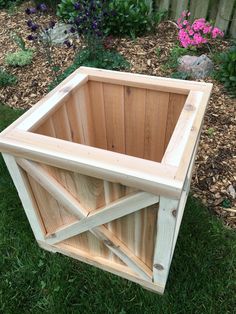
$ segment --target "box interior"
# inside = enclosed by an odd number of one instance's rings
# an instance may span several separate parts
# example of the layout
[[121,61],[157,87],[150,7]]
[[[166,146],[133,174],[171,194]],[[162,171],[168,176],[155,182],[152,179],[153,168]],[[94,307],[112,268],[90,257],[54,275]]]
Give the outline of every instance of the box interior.
[[89,80],[88,82],[76,89],[72,90],[68,97],[62,103],[58,104],[57,109],[50,113],[47,117],[33,132],[44,135],[112,151],[129,155],[153,161],[160,162],[164,154],[186,100],[187,95],[165,92],[143,88],[138,88],[125,85],[119,85]]

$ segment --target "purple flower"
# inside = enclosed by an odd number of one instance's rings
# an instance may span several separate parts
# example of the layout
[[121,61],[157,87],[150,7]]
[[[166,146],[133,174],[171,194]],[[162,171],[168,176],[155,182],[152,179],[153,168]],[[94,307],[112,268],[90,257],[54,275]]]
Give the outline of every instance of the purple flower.
[[75,10],[79,10],[81,7],[82,6],[78,3],[75,3],[74,6]]
[[32,22],[31,29],[34,33],[39,27],[37,24],[33,24]]
[[68,48],[70,48],[72,45],[70,41],[69,40],[65,40],[64,43],[67,47]]
[[37,5],[37,10],[44,12],[48,11],[47,10],[47,7],[45,3],[41,3]]
[[49,28],[54,28],[55,24],[56,24],[55,21],[50,21],[49,24]]
[[32,20],[28,20],[27,22],[27,26],[30,27],[34,24],[33,23]]
[[32,41],[38,38],[36,37],[38,36],[29,35],[27,37],[28,40]]
[[71,27],[69,31],[72,33],[76,33],[74,32],[76,31],[74,27]]
[[25,13],[29,15],[32,14],[36,13],[37,12],[36,8],[32,8],[34,7],[30,8],[27,8],[25,11]]

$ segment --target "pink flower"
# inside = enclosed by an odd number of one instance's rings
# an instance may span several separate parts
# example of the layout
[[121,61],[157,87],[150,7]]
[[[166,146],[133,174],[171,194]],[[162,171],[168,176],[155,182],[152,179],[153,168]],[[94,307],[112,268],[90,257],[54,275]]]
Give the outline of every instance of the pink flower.
[[224,35],[224,34],[219,28],[215,27],[214,29],[213,27],[212,34],[212,38],[215,38],[219,36],[223,37]]

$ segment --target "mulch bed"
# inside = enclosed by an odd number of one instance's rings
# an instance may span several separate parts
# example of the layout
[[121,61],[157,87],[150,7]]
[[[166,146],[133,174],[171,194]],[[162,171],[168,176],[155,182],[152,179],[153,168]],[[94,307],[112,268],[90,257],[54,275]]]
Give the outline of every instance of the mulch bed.
[[[213,91],[206,114],[194,171],[191,188],[193,195],[201,200],[210,209],[223,219],[227,227],[236,228],[236,200],[234,194],[236,187],[236,121],[235,116],[236,100],[229,97],[220,83],[208,77],[205,81],[213,83]],[[32,64],[22,68],[8,68],[4,63],[5,53],[16,51],[18,48],[11,38],[11,33],[17,31],[25,40],[29,32],[26,25],[27,17],[24,12],[27,2],[14,13],[10,14],[4,10],[0,11],[0,66],[4,66],[9,71],[17,76],[19,81],[18,85],[0,89],[0,101],[12,107],[19,108],[30,108],[48,92],[47,86],[53,79],[53,72],[48,65],[43,49],[35,51]],[[173,70],[162,66],[167,63],[171,50],[176,44],[176,28],[172,23],[164,22],[157,27],[155,34],[139,38],[134,41],[130,39],[113,39],[113,45],[131,64],[131,72],[162,76],[169,76]],[[73,49],[68,49],[63,46],[55,46],[53,50],[53,58],[62,70],[72,63],[75,53]],[[230,44],[226,41],[222,41],[217,44],[220,50],[224,50]],[[28,47],[33,47],[33,43],[28,43]]]

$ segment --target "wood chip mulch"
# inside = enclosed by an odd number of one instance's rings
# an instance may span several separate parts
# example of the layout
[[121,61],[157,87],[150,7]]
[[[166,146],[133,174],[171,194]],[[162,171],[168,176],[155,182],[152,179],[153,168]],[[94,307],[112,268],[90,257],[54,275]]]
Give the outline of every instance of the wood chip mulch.
[[[204,81],[213,83],[213,90],[206,114],[194,170],[191,188],[193,195],[201,200],[206,206],[224,220],[226,226],[236,228],[236,145],[236,100],[229,97],[221,84],[210,77]],[[48,92],[47,86],[53,79],[53,72],[48,64],[43,49],[35,50],[33,64],[20,68],[11,68],[6,66],[4,62],[6,52],[15,52],[18,48],[11,38],[11,33],[17,31],[25,40],[29,32],[26,25],[27,17],[24,12],[28,3],[24,3],[15,13],[10,14],[4,10],[0,11],[0,65],[17,76],[19,81],[17,85],[0,89],[0,101],[16,108],[30,108]],[[170,76],[172,69],[168,69],[164,66],[167,62],[172,48],[176,45],[176,27],[170,22],[163,22],[158,27],[154,35],[147,36],[138,38],[134,41],[130,39],[113,39],[113,45],[131,64],[131,72],[160,76]],[[54,46],[53,51],[53,58],[62,70],[69,66],[73,60],[75,52],[62,46]],[[222,41],[217,44],[220,52],[229,46],[228,41]],[[33,47],[33,43],[27,43],[28,47]],[[48,21],[53,17],[47,16]]]

